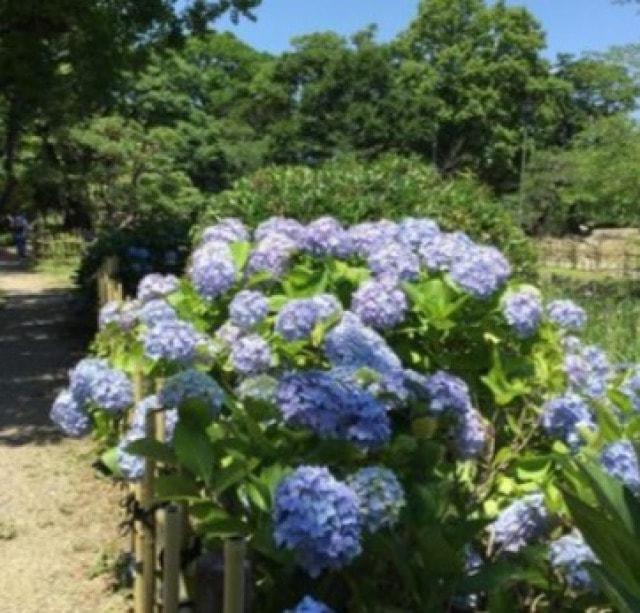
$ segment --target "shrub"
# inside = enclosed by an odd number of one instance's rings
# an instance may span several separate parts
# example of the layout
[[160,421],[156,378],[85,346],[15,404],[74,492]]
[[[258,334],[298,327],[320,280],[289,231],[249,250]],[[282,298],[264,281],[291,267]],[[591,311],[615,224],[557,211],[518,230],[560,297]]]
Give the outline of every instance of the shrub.
[[201,228],[221,216],[239,216],[253,226],[271,216],[285,216],[307,221],[326,215],[334,216],[346,224],[387,217],[396,220],[406,216],[432,217],[445,229],[465,231],[475,240],[494,244],[504,251],[516,269],[531,272],[535,257],[532,249],[525,236],[502,205],[492,197],[488,190],[470,177],[462,176],[452,179],[444,179],[435,168],[421,162],[416,158],[387,155],[373,162],[362,162],[350,157],[338,158],[317,168],[302,166],[281,167],[277,166],[267,167],[237,181],[232,188],[213,197],[200,223]]
[[[134,456],[152,457],[166,466],[156,480],[157,497],[189,502],[193,527],[207,548],[232,535],[248,539],[260,611],[277,612],[317,600],[336,610],[527,610],[532,601],[549,610],[581,610],[604,607],[604,595],[590,589],[578,559],[567,568],[567,547],[577,549],[585,565],[595,558],[572,527],[572,518],[562,494],[568,487],[586,492],[590,485],[575,467],[584,458],[599,458],[619,440],[631,441],[602,466],[623,482],[637,482],[637,372],[613,369],[597,348],[585,346],[577,336],[585,318],[579,307],[565,302],[544,305],[536,289],[511,280],[508,262],[500,252],[459,235],[442,234],[427,220],[369,223],[346,229],[333,222],[305,226],[292,220],[272,219],[258,226],[251,242],[235,239],[252,236],[229,219],[206,231],[182,283],[155,278],[145,281],[136,300],[110,307],[108,320],[93,344],[98,357],[73,370],[69,392],[58,399],[51,417],[73,436],[83,433],[90,417],[106,444],[117,446],[115,470],[134,479],[141,473]],[[158,398],[146,398],[129,418],[123,404],[130,393],[117,370],[165,381]],[[167,439],[163,444],[140,438],[140,415],[159,403],[167,413]],[[130,318],[158,299],[167,303],[158,321]],[[224,263],[224,283],[198,283],[209,262],[217,269]],[[404,279],[395,256],[404,249],[405,261],[418,257],[419,268]],[[376,272],[366,262],[380,252],[389,254],[389,263],[374,258]],[[121,441],[122,424],[134,422]],[[424,231],[420,241],[406,227]]]

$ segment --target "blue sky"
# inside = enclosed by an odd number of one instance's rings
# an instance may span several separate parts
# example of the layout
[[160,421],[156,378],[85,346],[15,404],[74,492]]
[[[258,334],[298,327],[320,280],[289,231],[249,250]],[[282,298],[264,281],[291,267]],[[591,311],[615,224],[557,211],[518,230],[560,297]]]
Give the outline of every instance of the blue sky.
[[[263,0],[263,4],[257,11],[258,21],[254,23],[244,21],[238,26],[234,26],[225,18],[217,24],[219,29],[228,29],[236,33],[239,37],[258,49],[278,53],[288,48],[290,39],[294,36],[315,31],[331,30],[348,35],[371,23],[379,24],[379,39],[386,41],[405,28],[416,12],[418,0]],[[542,23],[547,33],[548,48],[546,53],[551,59],[559,52],[579,53],[583,51],[602,51],[611,46],[640,41],[640,3],[633,6],[622,6],[613,4],[612,0],[509,0],[509,4],[526,6]]]

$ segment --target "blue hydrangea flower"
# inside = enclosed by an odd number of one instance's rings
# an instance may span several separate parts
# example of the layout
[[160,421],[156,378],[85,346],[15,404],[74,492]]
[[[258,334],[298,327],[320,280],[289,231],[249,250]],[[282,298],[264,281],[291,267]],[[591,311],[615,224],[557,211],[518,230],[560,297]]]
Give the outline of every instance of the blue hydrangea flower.
[[562,571],[570,588],[577,590],[593,590],[595,586],[588,570],[584,568],[584,563],[597,563],[598,559],[584,540],[583,536],[577,529],[570,533],[552,542],[549,548],[549,558],[552,567]]
[[381,529],[392,527],[398,522],[401,510],[405,505],[405,498],[404,491],[395,474],[387,468],[375,466],[363,468],[352,475],[347,479],[347,484],[357,493],[360,503],[360,514],[362,519],[363,527],[373,534]]
[[387,242],[370,252],[367,258],[367,264],[371,271],[377,276],[387,276],[396,278],[402,280],[414,280],[418,278],[420,271],[420,262],[417,256],[408,248],[399,242]]
[[258,225],[254,233],[255,241],[261,241],[266,238],[276,235],[287,238],[299,247],[303,244],[306,234],[306,229],[301,223],[294,219],[282,217],[271,217]]
[[307,225],[302,242],[305,250],[317,256],[336,256],[343,257],[347,255],[351,252],[351,246],[348,233],[344,229],[340,223],[335,218],[328,216],[319,218]]
[[152,326],[162,321],[169,321],[177,319],[177,315],[174,309],[163,299],[151,299],[144,304],[138,311],[138,316],[139,320],[148,326]]
[[160,405],[166,409],[173,408],[178,408],[186,402],[196,400],[202,402],[210,409],[212,417],[218,416],[224,400],[224,393],[222,389],[214,379],[208,375],[197,370],[189,369],[167,378],[159,394]]
[[427,218],[417,218],[407,217],[402,220],[399,225],[399,231],[397,235],[397,240],[411,249],[417,249],[422,245],[431,241],[440,234],[440,228],[436,222]]
[[587,319],[586,311],[570,300],[556,300],[551,302],[547,306],[547,312],[549,319],[560,327],[571,330],[580,330],[585,326]]
[[471,459],[481,457],[487,448],[490,435],[490,430],[488,425],[479,411],[469,407],[458,416],[455,428],[454,443],[457,455],[463,459]]
[[91,422],[89,416],[83,411],[81,406],[70,391],[66,390],[58,395],[53,404],[50,413],[50,418],[60,429],[66,436],[80,437],[89,433],[91,429]]
[[231,348],[231,362],[234,369],[237,373],[247,376],[259,374],[265,372],[274,366],[274,357],[267,341],[257,334],[250,334],[239,339]]
[[309,337],[319,319],[318,308],[312,299],[296,299],[288,302],[281,308],[276,317],[275,326],[275,331],[287,341],[301,340]]
[[319,319],[327,319],[339,315],[342,311],[342,306],[333,294],[320,294],[310,298],[317,311]]
[[183,364],[188,364],[193,361],[196,356],[198,346],[203,342],[203,336],[190,323],[178,320],[161,320],[145,332],[143,336],[144,353],[153,360],[158,360],[162,359]]
[[369,393],[355,386],[336,379],[328,373],[319,371],[290,372],[281,377],[276,394],[276,401],[287,424],[295,426],[308,428],[321,437],[347,440],[364,449],[380,446],[388,441],[391,435],[390,424],[385,406]]
[[[144,438],[146,427],[146,418],[150,411],[156,411],[161,409],[162,405],[159,396],[154,394],[144,398],[135,405],[132,416],[130,428],[130,433],[140,438]],[[165,428],[164,441],[171,441],[173,436],[178,419],[178,412],[176,408],[163,409],[164,415]]]
[[367,367],[379,372],[383,373],[401,370],[402,366],[400,359],[388,345],[384,338],[372,329],[364,325],[358,316],[348,310],[343,315],[341,321],[326,333],[323,348],[326,356],[333,366],[340,367]]
[[133,404],[133,387],[129,379],[125,373],[121,371],[107,368],[97,372],[91,383],[89,394],[86,400],[91,403],[104,410],[111,413],[119,413]]
[[314,579],[326,569],[339,569],[348,564],[361,553],[361,526],[358,496],[349,486],[335,479],[325,467],[301,466],[281,481],[276,490],[273,516],[275,541],[278,547],[283,547],[293,552],[297,562]]
[[110,368],[106,360],[97,358],[85,358],[79,362],[69,373],[70,390],[76,400],[82,404],[88,400],[91,394],[94,383],[101,373]]
[[633,407],[636,411],[640,411],[640,366],[637,366],[628,373],[621,387],[621,391],[630,399]]
[[333,609],[330,608],[322,602],[318,601],[307,595],[298,604],[295,608],[286,610],[285,613],[335,613]]
[[571,389],[592,398],[602,398],[606,392],[608,382],[612,374],[611,367],[605,352],[597,346],[581,346],[577,353],[570,353],[565,356],[564,366]]
[[377,329],[383,330],[391,328],[402,322],[405,318],[408,307],[407,299],[404,293],[395,283],[394,279],[382,278],[382,279],[365,281],[353,294],[351,308],[354,313],[361,319],[363,323]]
[[246,378],[240,382],[235,391],[237,395],[240,399],[250,399],[265,402],[270,404],[274,404],[276,400],[276,392],[278,385],[278,380],[271,376],[263,374]]
[[489,528],[494,546],[500,552],[517,553],[534,539],[540,537],[547,529],[549,518],[542,494],[531,494],[513,502],[503,510]]
[[471,408],[471,399],[467,384],[460,378],[441,370],[427,376],[411,371],[405,371],[405,375],[409,388],[417,399],[429,402],[429,411],[436,416],[449,411],[461,416]]
[[214,300],[228,291],[233,287],[237,279],[236,269],[228,245],[219,241],[210,241],[194,252],[188,273],[195,289],[202,297],[208,300]]
[[298,245],[294,240],[283,234],[268,234],[256,245],[249,256],[246,268],[247,275],[252,275],[260,273],[266,273],[275,278],[281,277],[286,271],[293,256],[298,251]]
[[130,431],[121,438],[116,448],[116,461],[121,473],[125,480],[130,481],[138,481],[143,477],[144,471],[144,458],[127,452],[126,449],[129,445],[139,439],[144,438],[140,434],[134,431]]
[[232,324],[242,329],[247,330],[253,328],[264,320],[268,314],[269,306],[266,296],[260,292],[249,290],[244,290],[237,293],[232,300],[229,306],[229,319]]
[[423,262],[428,269],[432,271],[444,271],[449,270],[454,263],[465,255],[475,244],[465,233],[459,232],[452,233],[440,233],[422,242],[418,249],[418,252]]
[[578,428],[587,428],[592,430],[596,428],[592,414],[586,402],[579,395],[568,393],[564,395],[554,398],[545,403],[540,423],[548,435],[563,440],[571,447],[575,448],[584,442]]
[[507,322],[515,331],[517,336],[521,338],[529,338],[536,332],[542,319],[543,313],[543,305],[541,295],[537,288],[530,286],[525,286],[514,291],[508,292],[503,298],[501,302],[502,312]]
[[137,293],[137,297],[142,303],[152,299],[163,298],[179,289],[179,281],[177,277],[173,275],[164,275],[157,273],[152,273],[142,278],[138,284]]
[[457,259],[452,263],[450,270],[451,279],[466,292],[479,299],[487,299],[497,291],[507,280],[511,273],[510,265],[504,256],[495,247],[475,246],[468,249]]
[[139,304],[137,301],[127,301],[123,302],[115,301],[110,301],[103,306],[99,313],[99,327],[101,330],[105,328],[110,324],[114,324],[123,331],[131,330],[137,323]]
[[234,218],[223,218],[217,223],[205,229],[202,236],[201,244],[205,244],[214,241],[219,241],[227,243],[240,242],[246,242],[250,240],[250,236],[248,230],[241,220]]
[[605,471],[612,476],[618,479],[631,490],[636,493],[640,493],[640,468],[637,453],[632,443],[627,440],[620,440],[606,446],[602,452],[601,457],[602,466]]
[[348,231],[349,241],[353,252],[363,257],[367,256],[376,248],[380,245],[397,239],[398,233],[398,225],[390,220],[380,220],[375,222],[365,222],[352,226]]
[[216,340],[222,343],[225,347],[229,348],[242,337],[245,331],[232,323],[231,321],[227,321],[219,327],[214,336]]

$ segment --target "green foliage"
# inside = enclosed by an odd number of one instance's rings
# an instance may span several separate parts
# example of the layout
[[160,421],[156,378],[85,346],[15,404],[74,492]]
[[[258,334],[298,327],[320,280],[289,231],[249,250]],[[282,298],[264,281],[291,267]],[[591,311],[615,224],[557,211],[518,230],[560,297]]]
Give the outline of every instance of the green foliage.
[[531,273],[534,261],[533,252],[526,238],[503,207],[491,196],[490,192],[470,177],[464,176],[444,180],[435,169],[415,159],[388,155],[369,163],[363,163],[351,157],[339,158],[313,169],[302,166],[292,167],[267,167],[248,177],[238,180],[231,189],[215,196],[200,222],[200,228],[220,216],[240,216],[252,225],[272,215],[282,215],[308,220],[324,215],[332,215],[346,223],[353,223],[381,217],[399,219],[405,216],[430,216],[448,230],[458,229],[467,232],[475,240],[496,244],[507,253],[513,264],[523,272]]
[[534,157],[524,185],[523,215],[530,230],[561,232],[576,230],[580,224],[591,226],[632,226],[640,224],[640,180],[635,170],[640,162],[640,129],[636,122],[623,116],[600,119],[575,137],[569,149],[541,152]]

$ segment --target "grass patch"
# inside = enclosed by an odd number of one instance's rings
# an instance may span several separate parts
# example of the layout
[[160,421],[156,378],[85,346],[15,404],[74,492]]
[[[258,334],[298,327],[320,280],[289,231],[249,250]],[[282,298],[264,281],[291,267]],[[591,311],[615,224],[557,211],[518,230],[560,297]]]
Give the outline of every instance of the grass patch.
[[614,360],[622,362],[640,362],[640,280],[616,279],[607,274],[556,269],[544,271],[541,275],[543,291],[548,298],[568,297],[580,304],[588,312],[589,322],[582,336],[586,342],[602,345]]

